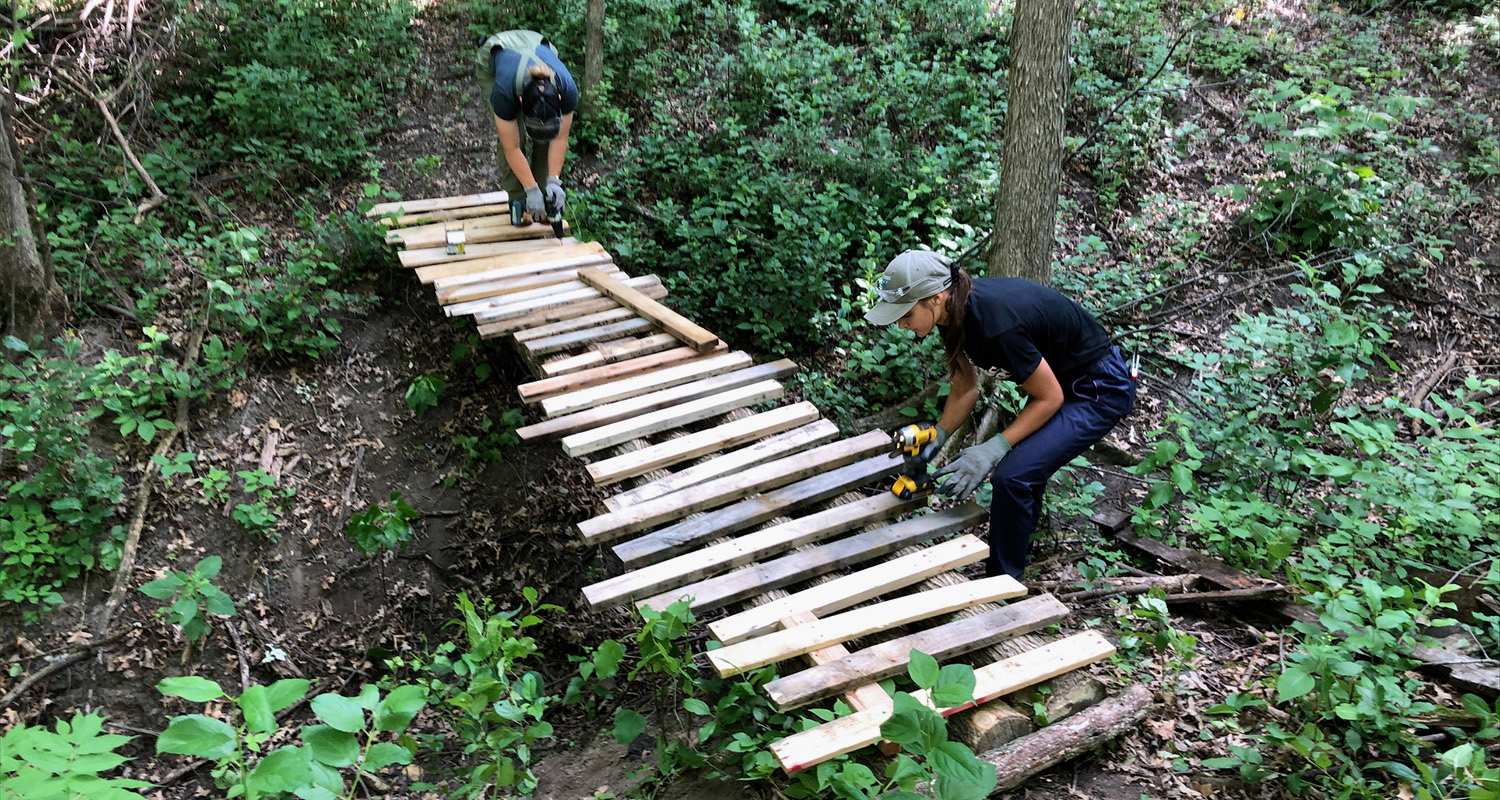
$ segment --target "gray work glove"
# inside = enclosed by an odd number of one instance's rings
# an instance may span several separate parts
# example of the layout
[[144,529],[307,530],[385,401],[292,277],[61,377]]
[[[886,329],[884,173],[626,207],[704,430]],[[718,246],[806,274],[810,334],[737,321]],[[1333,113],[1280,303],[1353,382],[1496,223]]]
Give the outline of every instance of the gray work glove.
[[939,426],[934,425],[936,432],[936,438],[923,447],[919,454],[919,456],[924,463],[930,463],[936,456],[948,438],[947,432]]
[[936,476],[953,475],[941,488],[945,495],[960,500],[967,499],[992,473],[996,466],[1012,448],[1003,435],[997,435],[986,441],[966,448],[957,459],[937,471]]
[[543,194],[539,185],[534,184],[525,188],[526,196],[526,209],[534,222],[544,221],[546,215]]
[[562,221],[565,199],[565,193],[558,177],[548,177],[545,191],[547,206],[554,213],[549,221]]

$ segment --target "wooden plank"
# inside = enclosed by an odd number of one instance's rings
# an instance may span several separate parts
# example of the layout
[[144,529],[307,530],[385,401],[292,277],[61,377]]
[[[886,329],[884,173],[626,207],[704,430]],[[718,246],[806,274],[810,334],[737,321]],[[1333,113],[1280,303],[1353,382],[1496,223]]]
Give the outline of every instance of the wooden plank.
[[[701,484],[668,497],[642,503],[617,512],[612,512],[578,523],[575,530],[589,543],[602,543],[615,540],[627,534],[650,528],[695,512],[720,506],[831,470],[835,470],[876,453],[887,453],[890,448],[890,437],[882,431],[871,431],[859,437],[835,442],[804,453]],[[895,459],[886,459],[899,466]]]
[[[1052,595],[1043,593],[981,614],[880,643],[835,660],[779,678],[764,686],[767,695],[779,710],[786,711],[838,694],[850,688],[897,676],[906,671],[911,651],[915,649],[942,662],[1005,640],[1040,630],[1067,617],[1070,610]],[[954,540],[938,547],[954,544],[962,540]]]
[[476,194],[439,198],[396,201],[376,204],[365,213],[367,217],[378,217],[390,213],[414,213],[507,202],[509,197],[503,190]]
[[[733,505],[695,519],[680,522],[633,540],[615,546],[614,551],[627,567],[634,568],[689,550],[708,539],[737,532],[807,504],[827,499],[847,490],[863,487],[873,480],[898,470],[901,463],[882,454],[741,501]],[[676,500],[676,493],[658,500]],[[616,513],[628,512],[641,506],[635,506]],[[685,491],[692,492],[700,486]]]
[[[585,287],[572,290],[558,290],[559,287],[548,287],[554,291],[535,290],[541,294],[521,293],[529,296],[517,300],[518,295],[506,298],[504,302],[474,313],[476,321],[481,324],[507,319],[526,316],[536,311],[569,305],[578,301],[602,297],[596,289]],[[627,279],[627,283],[641,287],[660,284],[659,278],[653,274],[639,277]],[[444,311],[452,311],[450,307]]]
[[[727,351],[727,347],[722,342],[719,348],[702,353],[691,348],[682,347],[550,378],[546,378],[519,385],[517,389],[522,401],[531,403],[559,394],[605,383],[680,362],[711,357]],[[628,309],[621,308],[614,311],[633,316],[634,312]],[[566,321],[558,324],[567,324],[573,321]]]
[[[785,392],[782,385],[774,380],[762,380],[700,396],[694,388],[698,384],[690,384],[600,407],[581,414],[548,421],[531,427],[523,439],[552,434],[556,430],[570,430],[569,426],[537,433],[542,426],[555,423],[575,426],[581,417],[617,418],[618,420],[566,436],[562,441],[565,451],[574,456],[599,450],[633,439],[676,428],[757,403],[781,398]],[[660,400],[672,407],[664,408],[658,405],[657,396],[672,397],[678,394],[694,398],[680,403],[673,399]],[[634,405],[654,410],[639,414],[629,411]]]
[[[571,259],[610,257],[602,245],[596,242],[579,243],[576,239],[566,238],[562,240],[537,240],[539,246],[524,250],[493,255],[462,261],[419,267],[414,270],[423,284],[433,284],[477,276],[477,280],[485,280],[494,272],[498,278],[512,277],[534,271],[546,271],[553,262],[565,262]],[[535,269],[519,270],[533,265],[539,265]],[[512,269],[516,272],[501,272]]]
[[[558,268],[524,274],[502,279],[448,286],[435,286],[436,298],[441,305],[449,305],[492,298],[570,281],[577,281],[577,268]],[[626,277],[620,270],[607,261],[607,257],[596,256],[567,260],[572,261],[580,260],[590,262],[620,277]]]
[[[756,560],[766,555],[792,549],[800,545],[833,537],[920,507],[924,504],[924,500],[902,501],[888,492],[789,521],[587,586],[583,590],[584,597],[594,609],[623,602],[630,598],[650,596]],[[781,604],[779,600],[775,605],[779,611],[769,618],[772,630],[781,619],[807,609]]]
[[[640,338],[634,345],[621,346],[619,342],[593,347],[588,351],[575,356],[559,358],[542,365],[542,376],[553,377],[572,373],[622,361],[629,360],[675,348],[680,343],[673,335],[662,333]],[[660,295],[665,296],[664,289]]]
[[639,317],[631,310],[620,306],[608,310],[517,331],[512,335],[518,343],[525,343],[558,335],[614,323]]
[[386,243],[402,245],[408,249],[440,247],[446,248],[447,234],[449,230],[463,230],[466,235],[466,245],[486,241],[497,241],[485,237],[498,232],[499,227],[513,228],[508,214],[447,221],[424,225],[391,230],[386,233]]
[[401,264],[407,267],[419,267],[470,260],[524,250],[553,248],[561,241],[554,236],[550,224],[532,223],[527,225],[510,227],[506,230],[499,230],[485,235],[485,241],[477,243],[470,241],[462,254],[450,255],[446,252],[446,247],[436,247],[404,250],[398,253]]
[[647,333],[653,329],[653,324],[648,320],[637,316],[623,321],[597,327],[519,343],[531,355],[538,358],[601,342],[610,342],[634,334]]
[[[542,309],[527,315],[478,325],[478,331],[484,339],[494,338],[532,327],[549,324],[612,309],[621,308],[612,299],[602,298],[580,301],[552,308]],[[666,297],[665,287],[659,284],[647,286],[640,290],[649,295]],[[676,344],[675,340],[668,345]]]
[[[876,709],[884,709],[893,711],[894,703],[892,697],[886,694],[883,688],[876,684],[868,684],[853,689],[844,695],[845,700],[851,708],[857,711]],[[835,644],[806,654],[805,658],[815,666],[836,661],[851,654],[843,644]],[[817,617],[807,612],[801,612],[780,621],[786,627],[815,622]]]
[[[584,290],[588,288],[576,279],[576,270],[565,270],[522,279],[512,279],[499,286],[488,286],[481,291],[482,297],[462,299],[468,297],[463,287],[447,292],[439,292],[437,298],[447,316],[453,317],[474,314],[510,304],[547,296],[560,292]],[[617,268],[609,267],[613,272],[620,274]]]
[[[708,359],[671,366],[654,371],[550,398],[541,402],[542,412],[551,418],[579,412],[594,407],[682,384],[745,368],[753,363],[752,357],[740,350]],[[784,359],[771,364],[779,367],[778,373],[793,374],[798,368],[795,362]]]
[[547,274],[589,266],[614,267],[612,256],[605,252],[583,252],[565,256],[562,248],[529,251],[452,264],[417,268],[419,278],[430,271],[435,274],[440,270],[451,272],[473,265],[500,263],[502,265],[445,275],[439,274],[428,282],[439,292],[499,282],[538,277]]
[[495,215],[508,213],[510,205],[507,201],[503,203],[490,204],[409,214],[395,217],[383,216],[376,222],[380,225],[389,228],[406,228],[451,220]]
[[[976,670],[976,702],[957,707],[935,709],[946,716],[1041,682],[1108,657],[1114,653],[1114,647],[1097,631],[1087,631],[1002,660]],[[880,726],[893,712],[867,709],[793,735],[771,745],[771,749],[786,772],[792,773],[876,742],[880,739]],[[914,698],[930,707],[935,707],[927,690],[911,693]]]
[[718,337],[658,302],[635,291],[631,291],[630,287],[601,272],[585,269],[580,271],[580,278],[589,283],[624,306],[634,309],[637,313],[652,320],[660,327],[676,336],[690,346],[700,350],[708,349],[718,343]]
[[722,643],[728,645],[775,631],[781,618],[798,611],[807,611],[819,617],[824,617],[885,593],[913,585],[927,578],[983,559],[989,552],[989,547],[975,536],[965,535],[836,579],[709,624],[710,632]]
[[818,420],[821,414],[814,404],[804,401],[757,414],[713,428],[666,441],[640,450],[595,462],[587,467],[590,476],[600,485],[612,483],[663,468],[713,452],[733,448],[741,444],[762,439]]
[[[524,439],[564,435],[563,448],[570,455],[581,455],[626,441],[615,436],[617,430],[635,430],[628,424],[632,417],[661,410],[670,418],[670,407],[692,401],[752,383],[771,381],[785,373],[774,364],[763,364],[603,405],[574,414],[543,421],[520,429],[516,432]],[[667,425],[639,435],[647,435],[688,424],[688,422]],[[675,337],[661,333],[669,346],[676,343]],[[698,416],[691,420],[695,422],[705,418]],[[604,429],[617,423],[619,428]]]
[[[586,299],[599,296],[597,292],[575,277],[501,295],[447,305],[442,309],[448,317],[483,314],[496,319],[523,315],[537,307],[534,301],[568,295],[571,299],[563,299],[562,305],[573,299]],[[540,307],[549,307],[543,303]]]
[[779,631],[706,652],[710,662],[721,677],[730,677],[809,652],[823,646],[857,638],[984,603],[1024,596],[1027,588],[1007,574],[921,592],[822,618],[815,622]]
[[907,546],[927,541],[980,524],[988,519],[988,510],[971,501],[961,506],[905,520],[895,524],[769,561],[763,561],[733,573],[696,582],[637,602],[637,606],[660,610],[682,598],[690,598],[690,607],[696,611],[712,610],[746,599],[755,594],[810,579],[842,567],[870,560]]
[[727,474],[751,467],[801,451],[838,437],[840,432],[836,424],[826,420],[819,421],[758,442],[752,446],[733,451],[604,500],[605,507],[613,511],[674,492]]

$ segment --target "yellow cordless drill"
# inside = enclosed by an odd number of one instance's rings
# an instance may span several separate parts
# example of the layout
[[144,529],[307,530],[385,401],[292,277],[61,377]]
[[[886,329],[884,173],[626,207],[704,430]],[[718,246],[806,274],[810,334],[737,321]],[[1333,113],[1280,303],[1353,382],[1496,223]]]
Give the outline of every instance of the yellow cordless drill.
[[930,423],[919,423],[905,426],[892,432],[891,436],[893,448],[906,459],[890,490],[899,498],[907,500],[925,496],[935,489],[935,481],[928,473],[928,459],[923,457],[922,452],[937,438],[938,428]]

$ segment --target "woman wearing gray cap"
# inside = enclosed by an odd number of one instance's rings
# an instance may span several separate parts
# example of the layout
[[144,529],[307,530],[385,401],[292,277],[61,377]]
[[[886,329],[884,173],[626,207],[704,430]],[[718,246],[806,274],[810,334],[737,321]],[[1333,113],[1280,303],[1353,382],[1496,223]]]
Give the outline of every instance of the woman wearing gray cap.
[[[532,221],[561,221],[565,199],[560,177],[566,154],[568,137],[579,98],[577,85],[552,46],[540,33],[524,30],[513,30],[494,34],[482,40],[478,48],[476,74],[492,113],[499,142],[497,157],[502,188],[508,193],[513,225],[521,225],[528,215]],[[545,193],[539,182],[546,177]]]
[[994,482],[987,567],[990,575],[1008,574],[1019,580],[1028,561],[1029,540],[1036,527],[1045,483],[1057,470],[1098,441],[1134,407],[1135,384],[1118,349],[1095,318],[1074,301],[1049,287],[1016,278],[972,278],[945,256],[926,251],[908,251],[892,260],[875,286],[880,300],[865,316],[879,326],[895,323],[923,338],[935,328],[941,331],[952,387],[938,425],[938,446],[970,415],[979,396],[975,366],[1001,369],[1029,395],[1029,401],[1008,427],[990,439],[969,447],[936,474],[950,476],[941,491],[960,500],[969,497],[989,476]]

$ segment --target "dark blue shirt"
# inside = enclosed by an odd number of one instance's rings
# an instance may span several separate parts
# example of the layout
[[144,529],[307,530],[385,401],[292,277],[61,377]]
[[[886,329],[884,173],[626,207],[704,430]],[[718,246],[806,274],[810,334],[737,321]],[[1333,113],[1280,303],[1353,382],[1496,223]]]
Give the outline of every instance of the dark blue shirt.
[[[515,87],[517,73],[531,66],[530,60],[523,66],[521,53],[511,50],[496,48],[492,54],[495,78],[491,92],[490,101],[495,115],[503,120],[514,121],[518,118],[521,108]],[[554,82],[562,96],[561,113],[565,115],[576,110],[579,97],[577,86],[570,73],[550,46],[541,45],[536,48],[536,59],[549,66],[555,73]]]
[[1111,345],[1108,334],[1092,315],[1070,298],[1046,286],[1016,278],[979,278],[974,280],[966,305],[964,350],[970,361],[978,367],[1005,369],[1016,383],[1025,383],[1044,357],[1063,386],[1108,352]]

